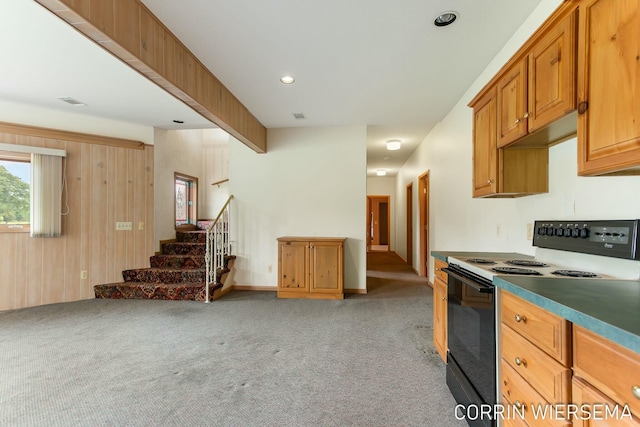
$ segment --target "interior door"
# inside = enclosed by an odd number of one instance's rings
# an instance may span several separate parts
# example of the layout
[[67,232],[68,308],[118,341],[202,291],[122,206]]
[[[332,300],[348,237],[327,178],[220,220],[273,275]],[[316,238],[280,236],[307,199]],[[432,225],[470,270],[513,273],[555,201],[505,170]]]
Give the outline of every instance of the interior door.
[[420,261],[419,276],[427,276],[428,272],[427,267],[429,246],[428,248],[429,234],[429,170],[419,177],[420,215]]
[[367,196],[368,202],[368,211],[367,216],[368,220],[367,231],[368,232],[367,239],[368,245],[366,250],[379,250],[386,251],[390,250],[390,196],[386,195],[382,196]]

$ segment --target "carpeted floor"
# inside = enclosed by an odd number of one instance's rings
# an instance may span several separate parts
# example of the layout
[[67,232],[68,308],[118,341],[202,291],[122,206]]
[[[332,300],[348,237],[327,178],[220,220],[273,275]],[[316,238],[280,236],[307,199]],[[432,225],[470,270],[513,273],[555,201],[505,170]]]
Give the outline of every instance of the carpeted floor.
[[91,300],[0,312],[0,426],[465,426],[453,416],[454,401],[445,385],[444,366],[432,345],[431,291],[424,280],[401,268],[401,262],[368,263],[368,295],[348,295],[343,301],[278,300],[273,292],[233,292],[211,304],[189,301]]

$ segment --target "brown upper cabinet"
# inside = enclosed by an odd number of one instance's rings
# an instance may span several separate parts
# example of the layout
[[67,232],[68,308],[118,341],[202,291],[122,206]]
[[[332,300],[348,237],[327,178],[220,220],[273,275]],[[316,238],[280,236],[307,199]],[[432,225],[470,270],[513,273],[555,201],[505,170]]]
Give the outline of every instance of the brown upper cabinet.
[[550,124],[556,120],[572,112],[576,107],[576,12],[569,14],[538,35],[529,50],[504,71],[498,81],[498,148],[504,147]]
[[640,0],[582,0],[579,6],[578,98],[578,175],[627,174],[638,174],[640,167]]
[[496,140],[496,91],[495,88],[486,93],[472,105],[473,109],[473,157],[474,169],[473,173],[474,197],[482,197],[491,195],[497,193],[497,178],[498,166]]
[[576,134],[577,50],[578,2],[568,0],[560,6],[469,104],[474,110],[474,162],[474,197],[516,197],[548,192],[548,148],[550,144],[564,140]]

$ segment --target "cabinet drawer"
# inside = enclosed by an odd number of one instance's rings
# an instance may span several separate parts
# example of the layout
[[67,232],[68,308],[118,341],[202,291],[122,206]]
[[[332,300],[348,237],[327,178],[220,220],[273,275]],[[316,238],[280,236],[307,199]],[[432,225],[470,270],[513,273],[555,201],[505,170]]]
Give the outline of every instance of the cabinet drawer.
[[[586,413],[580,413],[578,419],[574,419],[573,425],[576,427],[594,427],[598,426],[619,427],[640,427],[640,421],[636,418],[623,415],[623,408],[618,405],[589,384],[579,379],[574,377],[572,383],[572,387],[573,403],[579,407],[581,411],[589,411]],[[605,417],[605,404],[609,409],[609,414],[620,414],[617,416]],[[586,409],[584,405],[588,405],[591,409]]]
[[[502,375],[501,392],[508,405],[518,406],[524,404],[524,420],[531,426],[563,426],[569,424],[569,422],[555,417],[551,414],[549,403],[512,368],[503,360],[501,361]],[[532,404],[540,408],[540,413],[534,415]],[[548,411],[546,416],[541,416],[546,407]],[[520,417],[517,412],[514,414],[512,409],[512,417]]]
[[501,321],[507,325],[565,366],[570,366],[571,359],[570,332],[570,323],[564,319],[507,292],[502,292]]
[[578,326],[574,326],[573,338],[574,342],[574,375],[584,378],[595,387],[619,404],[628,404],[632,412],[636,417],[640,417],[640,398],[634,395],[634,387],[640,387],[640,354],[635,353],[592,332]]
[[502,358],[547,400],[554,403],[569,402],[571,393],[570,384],[571,370],[561,364],[521,336],[508,326],[502,324]]
[[440,279],[446,283],[448,282],[448,278],[447,273],[441,270],[449,265],[447,263],[438,259],[434,259],[434,262],[435,276],[440,278]]

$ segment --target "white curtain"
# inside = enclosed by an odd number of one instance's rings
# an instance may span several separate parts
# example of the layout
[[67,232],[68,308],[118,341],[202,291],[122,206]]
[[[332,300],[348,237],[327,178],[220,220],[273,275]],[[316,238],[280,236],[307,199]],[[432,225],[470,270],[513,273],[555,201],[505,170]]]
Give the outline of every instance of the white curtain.
[[31,181],[30,185],[31,195],[31,237],[57,237],[61,235],[61,210],[62,188],[62,157],[31,153]]

